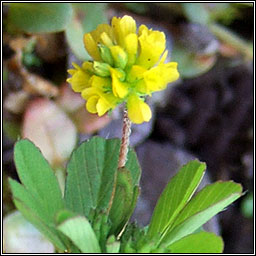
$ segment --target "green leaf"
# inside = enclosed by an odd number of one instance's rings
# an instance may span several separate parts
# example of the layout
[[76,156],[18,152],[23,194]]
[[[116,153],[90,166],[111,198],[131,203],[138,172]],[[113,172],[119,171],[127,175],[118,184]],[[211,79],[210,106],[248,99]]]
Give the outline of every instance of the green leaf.
[[21,201],[23,203],[35,213],[40,219],[46,223],[48,222],[52,222],[52,220],[47,211],[45,207],[42,207],[42,202],[39,200],[38,200],[33,196],[29,193],[25,187],[16,181],[9,178],[9,182],[11,190],[13,195],[14,202],[15,204],[15,200]]
[[8,15],[9,22],[13,25],[18,29],[22,30],[29,33],[45,33],[56,32],[64,30],[71,20],[72,16],[72,7],[70,3],[10,3],[10,7]]
[[34,198],[40,202],[41,206],[40,211],[46,211],[50,219],[54,219],[55,214],[60,210],[64,208],[64,202],[59,185],[57,179],[48,163],[44,158],[39,150],[33,143],[28,140],[20,140],[15,144],[14,153],[14,159],[18,174],[21,181],[27,190]]
[[67,249],[60,237],[57,230],[53,226],[49,217],[42,206],[39,201],[38,201],[20,184],[14,180],[9,178],[9,181],[13,195],[15,205],[20,212],[22,213],[25,218],[29,221],[47,238],[58,248],[62,250]]
[[68,219],[75,217],[77,217],[77,214],[74,213],[68,210],[65,209],[60,211],[56,214],[56,218],[55,218],[57,225],[58,225],[67,220]]
[[187,205],[182,211],[176,219],[172,226],[169,226],[162,238],[162,243],[169,245],[170,244],[193,232],[222,210],[241,196],[242,190],[241,185],[230,181],[231,182],[217,182],[213,184],[207,186],[198,193]]
[[132,179],[132,182],[133,186],[139,186],[139,183],[141,175],[141,169],[138,161],[137,156],[135,152],[131,147],[127,155],[127,161],[125,165],[125,168],[130,171]]
[[223,251],[224,246],[222,238],[218,236],[213,233],[204,232],[200,232],[195,234],[189,235],[174,243],[167,249],[169,249],[171,253],[222,253]]
[[131,172],[124,167],[125,168],[119,168],[117,174],[115,194],[113,200],[113,201],[109,215],[109,217],[112,223],[111,230],[110,232],[115,234],[118,235],[132,214],[136,204],[134,203],[137,201],[138,193],[138,188],[137,191],[132,183],[132,181]]
[[170,228],[173,228],[191,216],[199,212],[204,210],[218,202],[230,196],[235,193],[239,193],[240,194],[242,193],[242,189],[241,185],[233,182],[234,181],[230,181],[224,182],[220,181],[212,184],[208,185],[205,187],[193,198],[190,201],[182,211],[176,219],[174,223]]
[[97,207],[102,210],[107,209],[112,193],[114,181],[114,175],[117,169],[120,144],[120,140],[116,139],[106,140],[99,137],[93,137],[92,139],[81,144],[73,153],[67,167],[68,177],[67,175],[65,194],[65,200],[68,208],[75,212],[86,216],[87,218],[91,209],[95,209]]
[[74,244],[84,253],[99,253],[101,252],[97,239],[93,230],[90,224],[86,218],[81,216],[79,216],[67,220],[62,223],[62,224],[58,226],[58,230],[59,230],[68,237],[69,237]]
[[164,190],[158,201],[153,213],[153,215],[149,226],[149,230],[148,235],[151,237],[159,233],[163,233],[172,223],[194,193],[200,182],[204,174],[207,165],[196,160],[190,162],[181,168],[179,172],[173,177]]
[[[108,215],[106,212],[98,211],[98,209],[94,210],[92,210],[90,214],[90,218],[88,217],[89,220],[92,219],[90,222],[95,234],[98,241],[101,247],[101,248],[105,248],[106,244],[107,236],[108,238],[109,231],[111,227],[111,223],[109,220]],[[92,214],[94,215],[93,219],[91,215]]]
[[114,235],[113,235],[109,237],[106,244],[106,249],[107,253],[118,253],[120,249],[120,241],[117,241]]
[[76,3],[72,4],[74,12],[72,20],[67,27],[66,31],[66,35],[67,41],[72,50],[76,57],[82,60],[87,60],[91,58],[87,52],[84,47],[83,38],[84,34],[96,29],[97,25],[104,23],[107,23],[107,19],[105,14],[106,4],[104,3]]

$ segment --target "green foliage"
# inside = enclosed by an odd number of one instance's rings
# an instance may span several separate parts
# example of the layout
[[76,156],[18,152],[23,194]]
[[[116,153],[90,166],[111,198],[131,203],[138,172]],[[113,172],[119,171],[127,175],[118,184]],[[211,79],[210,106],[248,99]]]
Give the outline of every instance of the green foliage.
[[84,48],[83,39],[84,34],[93,30],[96,29],[97,25],[104,23],[107,23],[107,19],[105,14],[106,4],[102,3],[72,3],[73,10],[73,14],[71,22],[68,25],[66,29],[66,35],[67,41],[72,50],[76,57],[82,60],[87,60],[91,58],[87,52]]
[[[67,207],[71,210],[79,213],[87,217],[88,217],[90,211],[96,209],[104,211],[108,210],[112,195],[116,171],[117,171],[118,160],[120,145],[120,141],[117,139],[106,140],[99,137],[94,137],[89,141],[80,145],[74,152],[67,167],[68,174],[66,184],[65,199]],[[135,153],[131,150],[128,155],[128,160],[126,165],[129,170],[133,184],[138,184],[138,177],[140,177],[140,170],[137,162]]]
[[158,233],[162,233],[170,226],[171,226],[174,220],[187,203],[195,191],[201,180],[204,174],[206,167],[206,165],[195,160],[184,166],[174,178],[169,182],[161,196],[155,208],[149,228],[148,236],[152,237]]
[[99,137],[94,137],[94,138],[78,147],[73,153],[67,167],[67,172],[68,174],[66,184],[65,199],[67,207],[71,210],[85,216],[89,215],[90,210],[98,207],[103,210],[107,210],[112,193],[114,181],[114,174],[117,169],[118,159],[118,154],[120,146],[120,140],[105,140]]
[[118,253],[120,249],[120,241],[117,241],[114,235],[111,235],[108,239],[106,245],[106,252],[109,253]]
[[70,3],[10,3],[9,6],[10,7],[8,16],[8,20],[9,24],[13,26],[17,29],[29,33],[46,33],[62,31],[65,29],[70,22],[72,15],[72,7]]
[[90,140],[81,144],[73,153],[67,167],[68,171],[65,193],[63,199],[55,174],[38,149],[29,140],[21,140],[16,143],[14,153],[15,162],[20,180],[22,184],[10,179],[10,184],[15,204],[21,213],[53,243],[59,252],[84,253],[98,253],[102,252],[113,253],[178,253],[182,252],[207,253],[220,253],[223,249],[222,239],[214,234],[201,231],[193,233],[214,215],[221,211],[228,205],[241,196],[242,190],[241,186],[233,182],[217,182],[202,189],[195,197],[191,199],[202,178],[206,168],[205,164],[195,160],[182,167],[180,171],[174,176],[166,187],[157,204],[149,227],[141,228],[134,224],[127,224],[136,204],[139,188],[140,169],[134,152],[130,150],[128,154],[128,160],[125,168],[117,169],[120,144],[118,139],[105,140],[99,137],[95,137]]
[[110,232],[118,235],[118,234],[126,223],[133,212],[134,209],[136,205],[137,199],[139,193],[138,186],[133,187],[135,186],[132,184],[132,179],[130,171],[125,168],[120,168],[117,174],[115,193],[109,217],[112,223],[111,230]]
[[58,235],[58,232],[53,227],[55,220],[55,214],[60,210],[64,208],[64,201],[62,198],[60,189],[56,178],[51,168],[38,149],[33,143],[27,140],[21,140],[16,143],[14,150],[14,159],[19,177],[23,185],[11,179],[9,179],[10,184],[14,199],[14,202],[16,206],[31,223],[35,225],[46,237],[60,249],[65,250],[65,246]]
[[58,230],[59,230],[68,237],[69,237],[74,244],[80,249],[82,253],[92,253],[90,252],[99,253],[101,252],[98,241],[92,228],[90,224],[86,218],[81,216],[70,218],[69,219],[65,221],[60,225],[58,226]]
[[54,218],[57,211],[64,208],[64,203],[59,186],[57,179],[48,163],[43,157],[41,153],[37,147],[35,147],[33,143],[28,140],[22,140],[15,144],[14,155],[14,159],[19,177],[27,192],[35,197],[38,203],[42,204],[50,218]]
[[189,235],[181,239],[169,246],[168,250],[169,249],[171,253],[222,253],[224,245],[222,240],[221,237],[217,236],[213,233],[204,232],[200,232],[198,233]]
[[[196,230],[214,216],[221,211],[226,207],[237,199],[242,195],[242,189],[240,185],[232,182],[224,182],[220,183],[215,183],[206,187],[192,199],[177,218],[173,225],[168,227],[162,239],[161,243],[168,245],[180,239],[185,236],[190,234]],[[223,192],[222,196],[219,191]],[[227,189],[227,191],[224,190]]]

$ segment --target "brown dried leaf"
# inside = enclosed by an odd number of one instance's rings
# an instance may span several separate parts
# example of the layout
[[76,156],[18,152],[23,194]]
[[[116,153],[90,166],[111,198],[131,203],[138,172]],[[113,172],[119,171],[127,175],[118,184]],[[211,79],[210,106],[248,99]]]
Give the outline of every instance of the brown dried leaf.
[[39,95],[49,97],[56,97],[59,93],[58,88],[51,82],[35,74],[33,74],[22,68],[21,71],[21,73],[24,79],[23,89],[31,94]]
[[23,79],[23,89],[28,93],[42,96],[51,97],[56,97],[58,94],[58,88],[51,82],[35,74],[33,74],[26,70],[22,64],[22,51],[29,41],[33,39],[33,37],[26,38],[22,37],[21,37],[10,40],[10,45],[11,47],[16,53],[12,59],[8,62],[8,68],[11,72],[12,71],[21,75]]

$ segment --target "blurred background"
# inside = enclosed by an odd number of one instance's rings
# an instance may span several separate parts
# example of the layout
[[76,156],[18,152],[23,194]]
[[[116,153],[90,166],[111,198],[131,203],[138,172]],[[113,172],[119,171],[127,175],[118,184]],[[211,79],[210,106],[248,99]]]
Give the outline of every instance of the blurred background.
[[[3,153],[2,157],[3,175],[3,210],[5,243],[10,253],[14,245],[20,244],[17,252],[29,252],[31,245],[26,248],[26,241],[19,238],[25,234],[34,238],[33,243],[37,251],[42,244],[31,226],[24,221],[21,216],[13,215],[14,208],[7,180],[8,176],[18,179],[13,160],[13,145],[18,138],[29,138],[37,145],[56,172],[60,184],[64,185],[66,163],[73,149],[83,141],[94,135],[98,135],[106,138],[121,137],[122,109],[117,109],[110,115],[98,117],[87,112],[84,107],[85,101],[77,94],[73,93],[66,82],[68,69],[73,61],[79,64],[90,59],[83,46],[83,34],[96,28],[99,23],[108,23],[113,16],[131,15],[136,21],[138,26],[145,23],[151,29],[165,31],[170,60],[178,62],[180,78],[177,82],[170,84],[165,91],[156,93],[148,101],[154,114],[151,122],[132,126],[131,145],[135,148],[142,168],[141,195],[133,217],[141,225],[146,225],[149,221],[157,199],[168,181],[184,163],[196,158],[207,163],[207,173],[203,181],[203,185],[219,180],[233,180],[243,185],[245,195],[208,223],[204,228],[219,234],[223,237],[225,248],[224,253],[254,253],[253,194],[254,183],[253,156],[253,105],[253,50],[254,28],[254,5],[249,3],[80,3],[73,4],[61,3],[35,4],[3,4],[3,65],[2,74],[3,88]],[[50,252],[54,249],[47,243],[41,252]]]

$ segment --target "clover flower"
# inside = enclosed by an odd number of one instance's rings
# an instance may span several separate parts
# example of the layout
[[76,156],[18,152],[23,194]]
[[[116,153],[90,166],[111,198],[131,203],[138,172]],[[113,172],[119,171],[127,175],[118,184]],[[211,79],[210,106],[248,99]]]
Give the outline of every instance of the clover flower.
[[149,29],[143,24],[137,29],[135,20],[129,16],[125,16],[121,18],[113,17],[111,25],[103,24],[99,25],[96,30],[84,35],[84,44],[87,51],[93,59],[93,61],[87,61],[83,63],[81,67],[73,62],[74,69],[67,70],[73,76],[67,79],[75,92],[80,92],[82,96],[86,101],[86,107],[89,112],[96,113],[100,116],[113,109],[123,102],[127,103],[128,116],[132,122],[138,124],[151,119],[152,114],[149,106],[145,101],[146,96],[151,96],[152,92],[164,90],[168,83],[172,82],[178,79],[179,75],[176,62],[165,63],[167,55],[165,33]]

